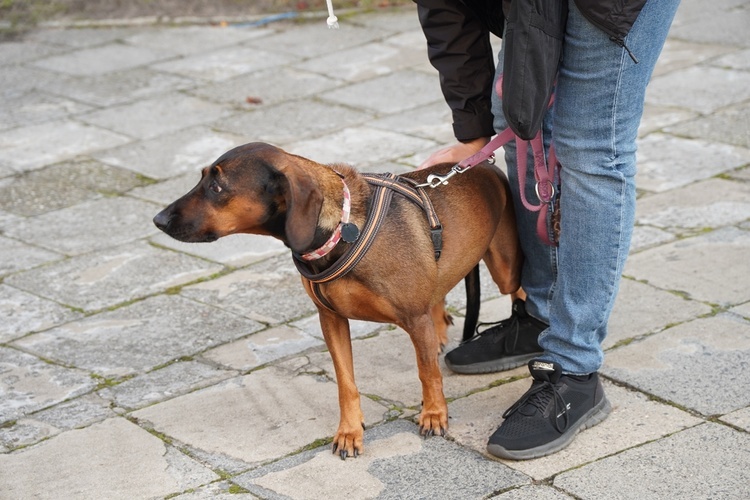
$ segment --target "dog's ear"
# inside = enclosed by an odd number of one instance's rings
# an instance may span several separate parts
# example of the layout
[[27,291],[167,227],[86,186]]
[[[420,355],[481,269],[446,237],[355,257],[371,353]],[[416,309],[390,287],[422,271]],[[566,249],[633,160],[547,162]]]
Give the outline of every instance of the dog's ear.
[[283,195],[287,205],[285,227],[286,239],[289,246],[293,251],[300,253],[309,250],[314,238],[323,201],[323,195],[313,177],[296,158],[290,158],[278,167],[286,180],[286,184],[283,188]]

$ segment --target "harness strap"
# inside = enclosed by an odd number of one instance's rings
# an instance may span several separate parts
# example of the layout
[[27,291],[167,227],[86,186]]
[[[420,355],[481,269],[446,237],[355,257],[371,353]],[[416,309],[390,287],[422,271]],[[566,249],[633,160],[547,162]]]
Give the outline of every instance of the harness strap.
[[399,193],[423,209],[425,213],[430,226],[432,240],[436,259],[439,259],[442,249],[442,226],[426,191],[420,187],[411,179],[388,173],[384,174],[363,174],[364,179],[375,188],[373,199],[363,231],[357,241],[328,269],[319,273],[314,273],[302,259],[300,255],[293,253],[293,260],[299,272],[310,282],[312,294],[319,304],[333,312],[335,311],[331,303],[324,297],[320,288],[321,284],[333,281],[343,276],[353,269],[369,249],[387,213],[394,192]]
[[439,259],[442,251],[442,226],[430,199],[426,192],[417,182],[412,179],[404,177],[387,177],[377,174],[364,174],[363,177],[371,184],[386,187],[395,191],[404,196],[423,210],[426,216],[431,232],[431,236],[436,260]]
[[[315,283],[325,283],[336,280],[350,271],[361,259],[370,247],[384,219],[392,197],[393,191],[382,186],[376,186],[372,204],[370,208],[365,226],[356,242],[346,251],[344,255],[329,268],[319,273],[312,272],[297,254],[293,254],[295,264],[299,272],[307,279]],[[384,174],[391,177],[396,177],[392,174]]]

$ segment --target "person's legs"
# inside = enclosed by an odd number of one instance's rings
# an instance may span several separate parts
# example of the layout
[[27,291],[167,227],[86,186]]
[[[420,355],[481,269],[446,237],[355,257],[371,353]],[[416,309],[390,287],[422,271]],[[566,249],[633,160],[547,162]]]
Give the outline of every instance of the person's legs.
[[588,22],[571,1],[562,62],[557,83],[552,135],[561,169],[561,231],[557,257],[557,277],[549,305],[549,329],[540,336],[539,343],[545,350],[544,359],[561,364],[564,374],[587,374],[597,371],[604,360],[601,345],[607,333],[607,325],[618,289],[623,266],[629,250],[635,214],[636,137],[642,114],[646,87],[680,0],[650,0],[644,7],[626,40],[627,46],[640,62],[636,64],[624,49],[612,42],[606,34]]
[[[547,455],[568,446],[578,430],[597,424],[607,416],[609,406],[596,373],[603,362],[602,344],[629,247],[635,213],[635,142],[643,108],[645,89],[680,0],[648,0],[625,42],[640,63],[635,64],[625,49],[612,42],[607,35],[586,20],[571,1],[553,112],[549,117],[558,160],[562,166],[561,211],[561,233],[555,259],[550,257],[550,249],[527,243],[535,234],[535,226],[518,217],[519,228],[530,265],[538,265],[549,272],[546,307],[543,290],[530,289],[529,304],[551,325],[538,338],[545,353],[528,363],[534,380],[530,390],[503,416],[507,418],[489,440],[488,452],[504,458],[523,459]],[[514,170],[515,163],[509,163],[509,170]],[[526,277],[522,277],[522,285],[526,288]]]

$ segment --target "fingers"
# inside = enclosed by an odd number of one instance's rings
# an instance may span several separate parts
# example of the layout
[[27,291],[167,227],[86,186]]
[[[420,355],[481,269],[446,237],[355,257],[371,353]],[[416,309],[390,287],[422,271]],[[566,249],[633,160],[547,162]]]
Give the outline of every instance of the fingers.
[[433,153],[419,165],[419,170],[430,166],[442,163],[457,163],[471,156],[477,152],[489,142],[490,137],[481,137],[470,141],[460,142],[441,149]]

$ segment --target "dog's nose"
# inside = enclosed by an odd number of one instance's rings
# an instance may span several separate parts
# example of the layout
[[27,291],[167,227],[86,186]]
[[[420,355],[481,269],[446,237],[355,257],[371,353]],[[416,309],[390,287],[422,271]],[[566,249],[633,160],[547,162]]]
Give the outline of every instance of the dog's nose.
[[166,209],[158,213],[153,219],[153,221],[157,228],[163,231],[166,231],[172,218],[172,213]]

